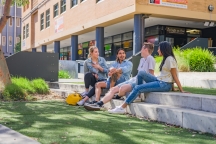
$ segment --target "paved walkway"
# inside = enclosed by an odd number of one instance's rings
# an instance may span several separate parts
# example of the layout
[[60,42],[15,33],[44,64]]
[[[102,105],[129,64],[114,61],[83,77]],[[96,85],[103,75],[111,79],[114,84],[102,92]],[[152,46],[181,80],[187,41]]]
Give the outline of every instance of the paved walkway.
[[40,143],[30,138],[19,133],[4,126],[0,124],[0,144],[40,144]]

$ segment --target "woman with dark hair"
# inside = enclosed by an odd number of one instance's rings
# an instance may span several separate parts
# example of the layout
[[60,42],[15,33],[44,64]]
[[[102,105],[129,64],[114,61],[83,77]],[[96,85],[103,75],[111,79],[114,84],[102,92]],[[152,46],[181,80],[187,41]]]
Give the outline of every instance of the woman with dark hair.
[[[115,108],[111,110],[109,110],[110,113],[114,113],[121,114],[125,113],[125,109],[127,105],[131,104],[140,94],[140,93],[149,92],[167,92],[171,90],[174,82],[176,83],[180,91],[180,92],[184,92],[182,88],[181,84],[178,78],[178,69],[177,62],[172,49],[171,44],[166,41],[159,43],[158,52],[159,56],[163,56],[163,59],[160,65],[160,76],[156,77],[144,71],[139,71],[137,77],[137,85],[128,96],[124,103],[120,106],[118,106]],[[146,83],[143,84],[143,79]]]
[[[103,81],[97,82],[95,88],[96,86],[95,92],[96,98],[91,104],[98,102],[100,100],[101,90],[102,88],[106,88],[108,89],[114,86],[130,79],[130,75],[132,70],[132,63],[130,61],[126,60],[126,53],[124,49],[121,48],[117,50],[117,56],[116,61],[111,65],[113,66],[109,69],[108,76],[109,76],[107,80],[105,81]],[[85,101],[88,99],[84,100]]]

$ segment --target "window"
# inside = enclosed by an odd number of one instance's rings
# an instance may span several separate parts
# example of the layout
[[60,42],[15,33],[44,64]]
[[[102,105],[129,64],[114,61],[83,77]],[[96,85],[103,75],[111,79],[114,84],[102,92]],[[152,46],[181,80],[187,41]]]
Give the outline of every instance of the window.
[[61,0],[61,13],[65,12],[66,10],[66,0]]
[[23,26],[23,39],[25,39],[25,26]]
[[5,46],[6,44],[6,37],[4,36],[2,36],[2,46]]
[[77,0],[71,0],[71,8],[75,6],[76,4],[77,6]]
[[9,46],[12,46],[12,36],[9,36]]
[[20,43],[20,37],[16,37],[16,44],[19,43]]
[[16,26],[19,27],[20,27],[20,18],[16,18]]
[[44,13],[42,13],[41,16],[41,25],[40,29],[43,30],[44,28]]
[[46,11],[46,28],[50,26],[50,9],[49,9],[47,10]]
[[13,20],[11,16],[9,19],[9,26],[12,26],[13,22]]
[[54,6],[54,16],[55,18],[58,14],[58,4],[57,2]]
[[29,36],[29,24],[27,24],[26,27],[26,38],[30,37]]

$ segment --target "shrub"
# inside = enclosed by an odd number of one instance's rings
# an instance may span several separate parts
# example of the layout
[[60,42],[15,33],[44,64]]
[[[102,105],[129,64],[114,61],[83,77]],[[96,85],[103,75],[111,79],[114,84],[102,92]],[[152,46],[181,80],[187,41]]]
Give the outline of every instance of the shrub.
[[24,89],[19,86],[16,84],[12,83],[12,84],[6,86],[2,94],[4,100],[25,100],[25,98],[27,95],[27,94]]
[[173,51],[177,61],[178,65],[178,70],[182,72],[186,72],[190,71],[190,68],[188,59],[185,57],[184,52],[185,51],[181,51],[180,48],[174,48]]
[[68,71],[60,70],[58,74],[58,78],[62,78],[67,79],[71,78],[69,72]]
[[[198,48],[194,48],[183,50],[178,49],[180,48],[174,48],[173,51],[177,61],[178,65],[178,70],[182,72],[194,71],[201,72],[211,72],[215,71],[214,67],[215,57],[211,52],[206,49]],[[156,56],[155,58],[156,64],[155,71],[158,72],[159,72],[159,66],[162,60],[162,57]]]
[[48,94],[49,92],[49,88],[47,84],[43,79],[39,78],[40,79],[36,79],[32,80],[32,85],[36,92],[36,93],[41,94]]
[[187,55],[188,60],[189,58],[189,63],[191,71],[204,72],[213,72],[214,70],[214,57],[213,55],[209,50],[205,49],[197,48],[192,49],[189,53],[189,50],[186,51]]
[[28,78],[18,77],[13,77],[12,79],[12,83],[13,83],[25,90],[27,93],[31,94],[35,93],[35,89],[33,88],[31,83],[30,80],[26,79]]

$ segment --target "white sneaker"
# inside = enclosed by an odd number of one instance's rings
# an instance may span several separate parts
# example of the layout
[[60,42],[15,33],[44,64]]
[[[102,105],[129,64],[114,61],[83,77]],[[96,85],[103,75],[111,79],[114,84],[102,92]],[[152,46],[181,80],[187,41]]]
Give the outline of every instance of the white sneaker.
[[117,107],[111,110],[108,110],[109,113],[118,114],[124,114],[125,112],[125,111],[121,106],[117,106]]
[[77,105],[82,106],[85,104],[84,100],[79,100],[81,101],[77,102]]
[[87,96],[85,95],[89,93],[85,91],[86,92],[81,93],[81,96],[83,97]]
[[132,102],[141,102],[141,98],[139,97],[138,97]]

